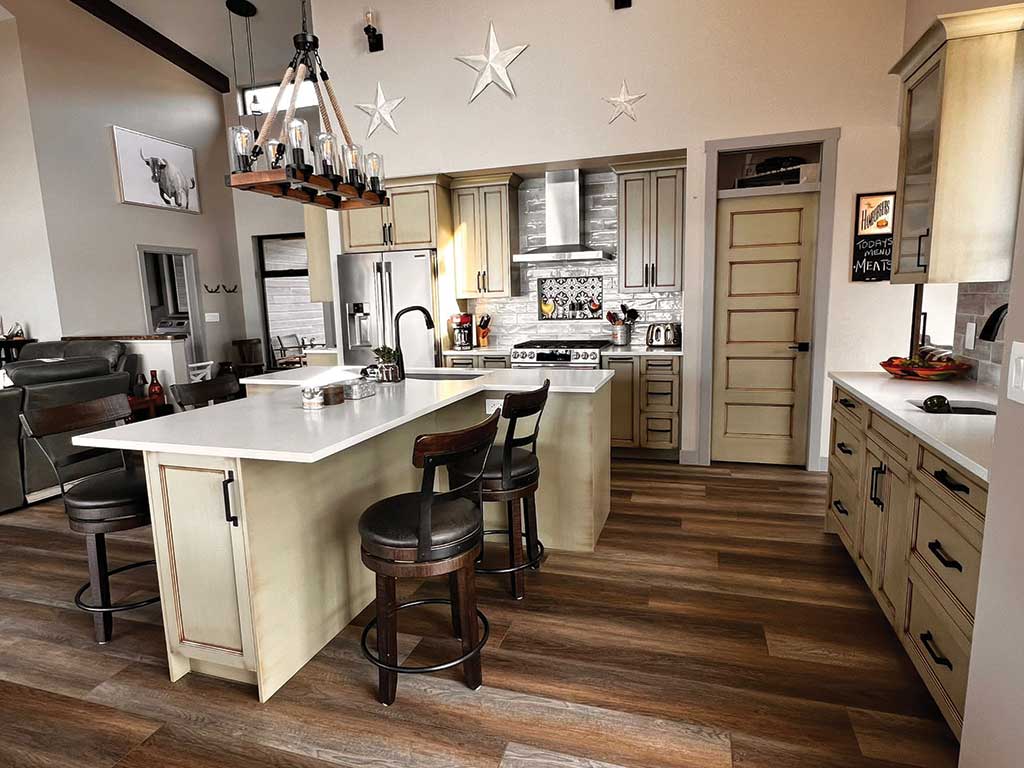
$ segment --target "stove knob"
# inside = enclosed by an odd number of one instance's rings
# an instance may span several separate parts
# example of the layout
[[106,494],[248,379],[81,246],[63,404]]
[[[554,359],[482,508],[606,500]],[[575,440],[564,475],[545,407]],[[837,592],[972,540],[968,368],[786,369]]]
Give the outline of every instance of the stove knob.
[[598,359],[598,354],[595,350],[590,353],[590,357],[593,361]]
[[531,360],[535,358],[535,353],[534,351],[530,351],[528,354]]

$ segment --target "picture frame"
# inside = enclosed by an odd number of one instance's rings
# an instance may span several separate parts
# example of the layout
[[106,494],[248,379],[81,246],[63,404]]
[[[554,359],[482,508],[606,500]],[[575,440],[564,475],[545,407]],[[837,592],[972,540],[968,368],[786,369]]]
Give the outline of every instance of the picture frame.
[[195,151],[192,147],[116,125],[111,125],[119,198],[121,204],[135,205],[197,215],[202,213],[196,166]]
[[893,244],[893,220],[895,212],[895,191],[887,192],[857,193],[855,197],[851,273],[851,282],[881,282],[890,280]]

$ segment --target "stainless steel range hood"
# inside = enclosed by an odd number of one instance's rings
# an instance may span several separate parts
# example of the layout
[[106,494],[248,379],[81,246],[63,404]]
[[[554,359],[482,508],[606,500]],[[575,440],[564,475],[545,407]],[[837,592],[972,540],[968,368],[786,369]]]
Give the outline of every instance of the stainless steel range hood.
[[551,171],[545,172],[545,223],[546,245],[523,253],[513,254],[513,262],[524,263],[609,260],[614,257],[608,252],[583,245],[582,215],[583,211],[582,180],[579,169]]

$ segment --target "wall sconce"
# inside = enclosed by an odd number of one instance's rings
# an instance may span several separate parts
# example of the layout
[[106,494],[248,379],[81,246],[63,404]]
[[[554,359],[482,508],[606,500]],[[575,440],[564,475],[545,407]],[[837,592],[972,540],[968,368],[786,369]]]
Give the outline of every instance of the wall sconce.
[[364,17],[366,24],[363,30],[367,37],[368,43],[368,49],[370,53],[382,51],[384,48],[383,36],[377,29],[375,23],[375,12],[371,9],[365,12]]

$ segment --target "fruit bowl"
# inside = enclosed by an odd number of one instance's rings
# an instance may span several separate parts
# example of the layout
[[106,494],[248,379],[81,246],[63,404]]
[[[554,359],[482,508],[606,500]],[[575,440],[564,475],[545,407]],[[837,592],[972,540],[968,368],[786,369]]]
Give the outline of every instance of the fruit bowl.
[[940,361],[926,362],[899,357],[893,357],[880,363],[881,367],[893,376],[897,378],[931,381],[950,379],[967,373],[972,368],[971,364],[954,361]]

